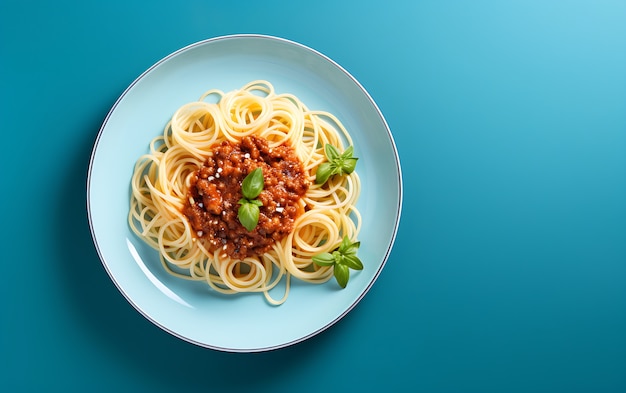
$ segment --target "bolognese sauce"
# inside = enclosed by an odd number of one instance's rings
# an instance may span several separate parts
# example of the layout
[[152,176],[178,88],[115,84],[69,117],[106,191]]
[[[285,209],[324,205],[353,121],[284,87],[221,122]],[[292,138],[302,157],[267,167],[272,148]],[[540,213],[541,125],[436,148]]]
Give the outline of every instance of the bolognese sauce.
[[[188,219],[198,239],[202,239],[211,251],[222,249],[221,253],[240,260],[249,256],[260,255],[269,250],[275,242],[279,241],[293,230],[294,221],[303,211],[303,207],[298,202],[308,189],[309,185],[304,169],[293,148],[285,144],[270,148],[267,139],[253,136],[246,136],[238,143],[225,141],[213,147],[210,155],[204,164],[192,176],[186,204],[183,209],[183,213]],[[260,208],[258,224],[252,231],[248,231],[238,220],[238,202],[242,197],[241,187],[244,178],[257,167],[263,169],[264,187],[258,198],[264,204]]]

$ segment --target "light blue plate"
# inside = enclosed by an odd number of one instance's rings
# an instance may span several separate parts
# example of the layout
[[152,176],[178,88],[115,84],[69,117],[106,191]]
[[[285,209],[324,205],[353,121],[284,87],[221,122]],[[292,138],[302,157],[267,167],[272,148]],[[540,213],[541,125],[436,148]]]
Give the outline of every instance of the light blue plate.
[[[399,159],[391,133],[379,109],[364,88],[346,71],[324,55],[300,44],[275,37],[252,35],[235,35],[216,38],[196,43],[177,51],[155,64],[130,85],[113,106],[100,131],[91,157],[87,189],[88,214],[94,243],[105,268],[120,291],[141,314],[171,334],[198,345],[224,351],[250,352],[274,349],[300,342],[326,329],[338,321],[358,303],[373,284],[384,266],[391,250],[399,223],[402,200],[402,179]],[[353,137],[363,190],[358,205],[363,218],[359,255],[365,267],[362,271],[352,273],[347,289],[340,290],[334,280],[322,285],[314,285],[292,280],[292,288],[286,303],[278,307],[270,306],[261,294],[226,296],[215,293],[205,284],[175,278],[163,270],[156,252],[148,247],[130,231],[127,222],[129,206],[129,184],[135,160],[146,152],[151,139],[160,133],[175,110],[183,104],[197,99],[205,91],[212,88],[230,92],[257,78],[271,81],[278,93],[294,93],[311,109],[331,111],[342,121]]]

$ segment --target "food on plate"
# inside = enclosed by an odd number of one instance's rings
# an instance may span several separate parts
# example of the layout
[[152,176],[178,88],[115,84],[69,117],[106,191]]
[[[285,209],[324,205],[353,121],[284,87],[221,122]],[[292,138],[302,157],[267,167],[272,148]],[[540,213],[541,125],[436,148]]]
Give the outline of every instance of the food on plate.
[[[149,152],[137,160],[131,180],[129,225],[136,234],[159,252],[162,264],[169,273],[187,279],[203,281],[220,293],[262,292],[270,304],[283,304],[289,295],[291,277],[310,283],[324,283],[334,276],[341,287],[347,286],[351,269],[360,271],[363,267],[358,255],[361,216],[356,206],[361,188],[352,138],[339,119],[329,112],[311,110],[293,94],[278,94],[268,81],[259,80],[227,93],[214,89],[208,91],[197,100],[183,105],[175,112],[161,134],[149,143]],[[281,283],[282,293],[277,299],[270,291]]]

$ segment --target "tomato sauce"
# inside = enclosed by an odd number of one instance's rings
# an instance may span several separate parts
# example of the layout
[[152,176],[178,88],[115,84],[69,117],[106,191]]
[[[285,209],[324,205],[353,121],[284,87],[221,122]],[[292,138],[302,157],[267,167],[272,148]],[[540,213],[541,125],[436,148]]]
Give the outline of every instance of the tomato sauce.
[[[204,164],[193,174],[186,204],[183,209],[183,213],[188,219],[197,237],[212,251],[222,249],[221,253],[240,260],[248,256],[260,255],[269,250],[273,244],[288,235],[293,229],[294,221],[303,211],[298,202],[308,189],[309,185],[305,171],[293,148],[285,144],[270,149],[267,140],[253,136],[246,136],[238,143],[225,141],[213,147],[212,152]],[[238,221],[238,202],[243,196],[241,190],[243,179],[256,168],[262,168],[264,180],[264,189],[257,198],[264,204],[260,208],[258,225],[250,232]]]

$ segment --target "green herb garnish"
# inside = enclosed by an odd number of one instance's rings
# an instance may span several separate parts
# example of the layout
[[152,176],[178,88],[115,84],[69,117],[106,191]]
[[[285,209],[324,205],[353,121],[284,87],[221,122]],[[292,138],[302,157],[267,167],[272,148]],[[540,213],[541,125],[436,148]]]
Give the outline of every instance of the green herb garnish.
[[242,191],[243,197],[237,203],[241,205],[238,210],[238,217],[240,222],[248,231],[252,231],[257,226],[260,212],[259,207],[264,204],[257,198],[263,189],[264,183],[263,173],[261,168],[256,168],[245,177],[242,183]]
[[321,163],[318,167],[316,174],[316,184],[324,184],[331,176],[336,175],[350,174],[354,171],[358,158],[352,157],[354,149],[353,146],[348,147],[343,153],[339,153],[338,149],[334,146],[330,144],[326,144],[324,150],[328,161]]
[[339,247],[331,253],[324,253],[318,254],[312,257],[313,262],[320,266],[333,266],[334,276],[338,284],[343,288],[345,288],[349,280],[349,269],[359,270],[363,270],[363,265],[359,258],[356,255],[361,242],[357,242],[351,243],[349,237],[345,235]]

